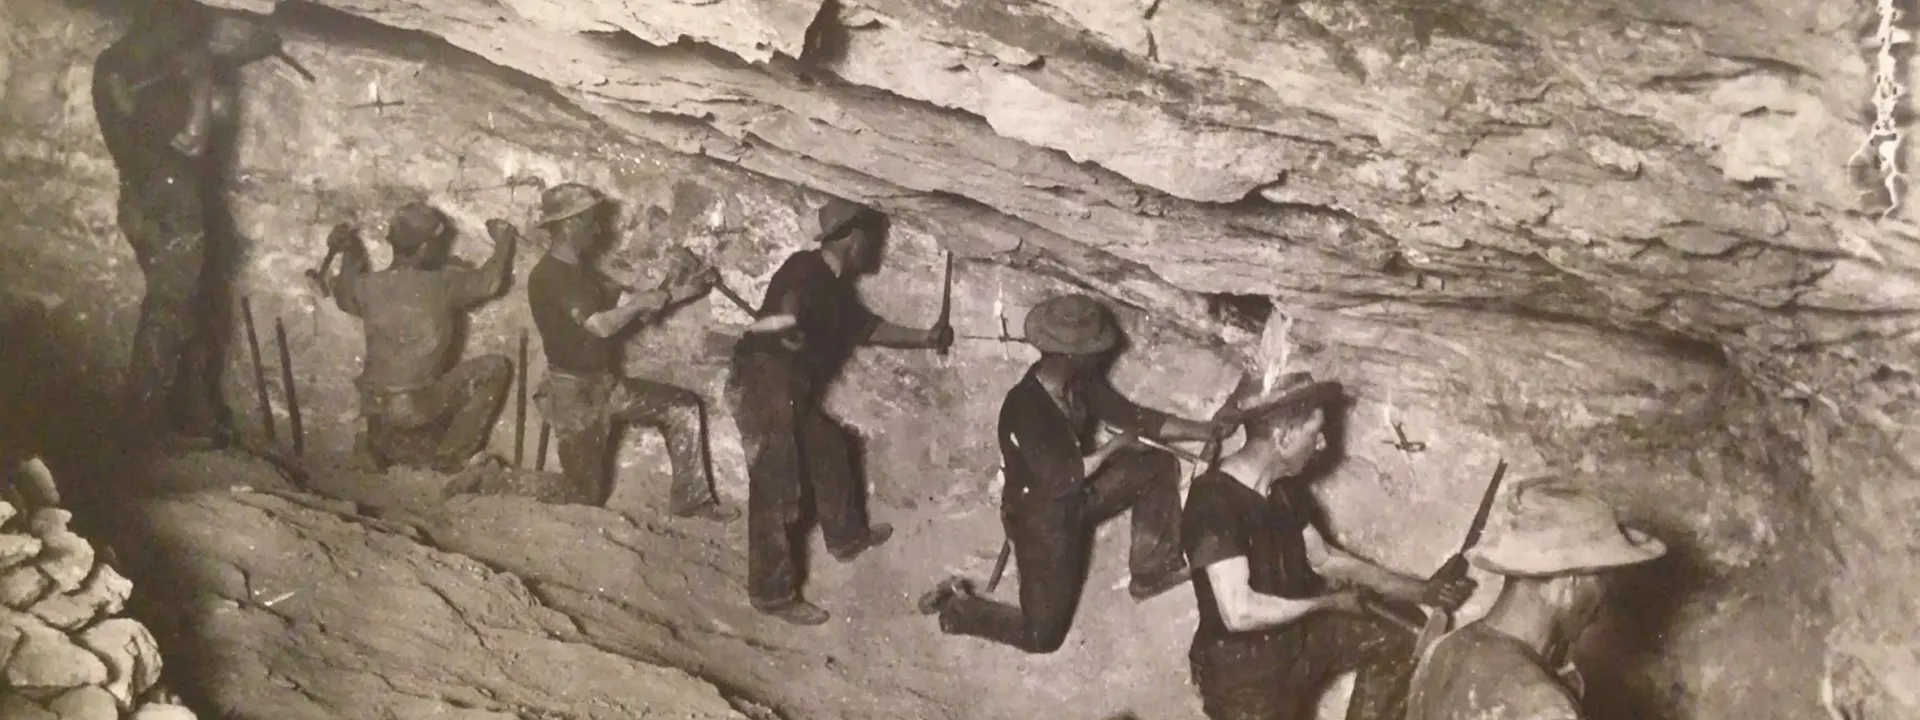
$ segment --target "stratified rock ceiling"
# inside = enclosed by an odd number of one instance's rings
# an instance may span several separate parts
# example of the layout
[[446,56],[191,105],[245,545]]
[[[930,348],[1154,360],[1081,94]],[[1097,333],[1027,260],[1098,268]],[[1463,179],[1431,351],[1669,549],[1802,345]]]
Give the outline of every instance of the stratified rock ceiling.
[[[1288,307],[1327,308],[1383,301],[1504,307],[1715,343],[1765,385],[1801,397],[1907,361],[1884,344],[1920,324],[1915,227],[1881,214],[1891,203],[1870,137],[1881,18],[1872,4],[1830,0],[1229,2],[1218,0],[991,2],[730,0],[703,2],[587,0],[324,0],[324,5],[390,26],[431,33],[491,61],[548,82],[563,96],[625,133],[880,206],[929,226],[959,220],[1004,237],[973,254],[1019,250],[1146,308],[1197,310],[1201,292],[1279,295]],[[1839,342],[1865,350],[1833,367],[1803,352]],[[233,7],[271,12],[261,0],[227,0]]]

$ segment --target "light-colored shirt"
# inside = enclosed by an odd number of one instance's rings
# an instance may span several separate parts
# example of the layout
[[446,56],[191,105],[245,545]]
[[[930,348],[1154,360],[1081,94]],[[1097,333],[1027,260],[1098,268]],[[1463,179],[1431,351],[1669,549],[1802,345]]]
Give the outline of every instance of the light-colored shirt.
[[1419,666],[1411,681],[1406,720],[1582,720],[1575,694],[1548,669],[1532,648],[1516,639],[1475,622],[1442,638]]

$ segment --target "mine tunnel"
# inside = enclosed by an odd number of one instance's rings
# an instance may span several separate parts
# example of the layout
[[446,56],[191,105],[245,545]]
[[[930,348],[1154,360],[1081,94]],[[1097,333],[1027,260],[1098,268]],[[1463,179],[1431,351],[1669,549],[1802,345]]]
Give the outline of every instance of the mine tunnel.
[[[1823,0],[1388,1],[464,0],[8,0],[0,6],[0,473],[0,717],[70,720],[217,718],[925,718],[929,719],[1293,717],[1894,720],[1920,717],[1920,392],[1920,229],[1907,176],[1912,3]],[[1236,544],[1285,516],[1295,539],[1389,578],[1375,595],[1303,549],[1325,595],[1268,592],[1272,546]],[[1093,413],[1047,382],[1054,368],[1141,406],[1141,423],[1033,449],[1048,423]],[[1539,497],[1595,512],[1586,538],[1640,554],[1527,566],[1579,523],[1537,512]],[[1360,646],[1292,627],[1372,627],[1401,684],[1317,658]],[[1031,465],[1079,442],[1144,469],[1111,508],[1100,464]],[[1274,652],[1199,671],[1202,640],[1257,636]],[[461,379],[459,401],[379,378],[408,363]],[[1472,636],[1522,643],[1517,675],[1464,655]],[[1437,700],[1447,679],[1535,689],[1482,691],[1476,716]],[[1310,374],[1316,406],[1252,402]],[[956,631],[966,602],[1008,639]],[[1257,678],[1232,702],[1207,693],[1233,671]],[[401,427],[442,427],[422,451],[391,440]],[[855,345],[819,374],[807,362],[839,339]],[[1525,714],[1522,697],[1546,697],[1574,714]],[[1228,597],[1300,613],[1259,621]],[[1576,624],[1572,588],[1603,587]],[[1255,695],[1292,711],[1223,710]],[[1142,556],[1183,568],[1147,579]],[[1285,493],[1246,485],[1253,466]]]

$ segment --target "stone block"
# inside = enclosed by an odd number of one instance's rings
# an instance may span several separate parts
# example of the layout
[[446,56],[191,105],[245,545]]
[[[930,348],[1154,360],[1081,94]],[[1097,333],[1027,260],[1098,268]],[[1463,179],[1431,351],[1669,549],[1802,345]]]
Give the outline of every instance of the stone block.
[[73,689],[59,695],[47,703],[48,709],[52,711],[62,720],[119,720],[119,709],[113,697],[106,691],[97,687],[87,686]]
[[24,634],[17,644],[0,679],[8,686],[27,693],[55,691],[86,685],[100,685],[108,680],[107,666],[93,653],[76,644],[64,634],[50,628],[34,618],[5,610],[0,622],[18,623]]
[[0,604],[16,609],[24,608],[42,598],[52,586],[52,581],[38,567],[31,565],[23,565],[0,572]]
[[60,497],[51,473],[42,460],[36,457],[21,464],[14,478],[14,487],[29,505],[36,508],[51,508],[60,505]]
[[85,584],[76,592],[50,595],[35,603],[28,611],[50,625],[65,630],[74,630],[101,616],[120,612],[132,590],[132,583],[107,564],[97,564]]
[[60,720],[59,716],[55,713],[25,697],[13,693],[0,691],[0,717],[9,720]]
[[33,536],[13,533],[0,533],[0,568],[9,568],[37,557],[43,546],[42,540]]
[[106,663],[108,674],[105,687],[123,708],[132,706],[132,701],[157,683],[161,672],[162,660],[155,639],[145,627],[136,621],[125,618],[107,619],[76,635],[76,641]]
[[71,517],[71,513],[60,509],[48,508],[34,511],[31,520],[31,530],[43,541],[43,548],[35,562],[54,582],[59,591],[63,593],[77,591],[92,572],[95,559],[94,548],[83,538],[67,530],[67,524]]
[[3,525],[17,515],[17,510],[11,503],[4,500],[0,500],[0,525]]
[[177,705],[158,703],[148,703],[132,714],[129,720],[197,720],[196,716],[187,708]]

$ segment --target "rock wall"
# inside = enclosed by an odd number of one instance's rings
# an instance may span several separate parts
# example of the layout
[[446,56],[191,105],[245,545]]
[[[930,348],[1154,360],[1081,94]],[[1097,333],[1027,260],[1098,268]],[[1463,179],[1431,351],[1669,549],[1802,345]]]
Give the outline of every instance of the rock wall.
[[46,466],[37,459],[6,469],[8,484],[0,490],[0,669],[0,714],[11,720],[190,720],[196,717],[159,686],[163,658],[153,635],[140,621],[121,615],[134,586],[97,553],[92,543],[67,528],[73,514],[59,507],[59,493]]
[[[1870,95],[1869,9],[1839,3],[1445,4],[1034,3],[957,8],[916,3],[711,3],[696,17],[676,3],[394,3],[360,0],[277,7],[291,50],[320,76],[311,86],[271,63],[251,67],[231,203],[242,241],[236,279],[268,344],[277,317],[290,338],[313,462],[343,458],[351,447],[360,327],[304,280],[333,221],[353,218],[377,238],[392,207],[422,197],[457,220],[456,255],[483,258],[485,217],[529,220],[541,185],[584,180],[623,200],[625,237],[606,271],[643,276],[665,242],[713,257],[733,287],[755,298],[782,256],[806,242],[825,191],[872,203],[896,217],[885,268],[862,291],[885,316],[916,325],[932,320],[944,250],[956,256],[954,320],[964,337],[948,358],[885,349],[862,353],[829,402],[863,436],[875,515],[903,527],[884,561],[816,574],[812,593],[877,630],[835,622],[816,643],[738,619],[698,642],[664,629],[634,642],[800,717],[1026,717],[1061,706],[1150,717],[1196,717],[1182,659],[1194,616],[1184,589],[1139,606],[1123,599],[1124,528],[1106,528],[1070,647],[1041,659],[939,636],[905,604],[949,570],[984,575],[998,544],[993,413],[1033,351],[993,339],[1045,293],[1082,288],[1119,307],[1132,346],[1116,370],[1117,384],[1150,405],[1208,414],[1249,361],[1266,323],[1290,323],[1290,362],[1345,381],[1358,397],[1320,492],[1342,541],[1395,567],[1423,574],[1452,550],[1496,457],[1508,458],[1516,476],[1565,473],[1599,489],[1677,548],[1673,557],[1635,579],[1588,649],[1598,717],[1898,717],[1920,713],[1920,659],[1912,658],[1914,461],[1915,231],[1842,171],[1862,130],[1851,108]],[[4,5],[0,274],[24,350],[7,354],[56,461],[87,464],[98,412],[53,392],[98,398],[117,384],[139,294],[138,274],[113,222],[113,178],[86,93],[91,58],[122,26],[111,5],[17,0]],[[468,508],[461,546],[606,618],[642,606],[665,628],[706,627],[702,614],[737,597],[739,531],[673,549],[728,558],[667,593],[644,579],[683,560],[564,529],[581,509]],[[719,396],[725,347],[746,319],[715,296],[689,306],[629,344],[628,368]],[[516,259],[514,287],[471,317],[467,352],[512,354],[528,322],[523,281],[544,244],[536,235]],[[613,509],[645,523],[659,515],[666,476],[657,438],[628,432]],[[242,428],[259,435],[249,363],[236,314],[224,379]],[[737,503],[746,489],[732,420],[716,407],[714,441],[721,494]],[[530,556],[495,536],[547,528]],[[511,406],[492,446],[511,455]],[[270,386],[283,439],[286,398]],[[679,532],[646,524],[651,542]]]

